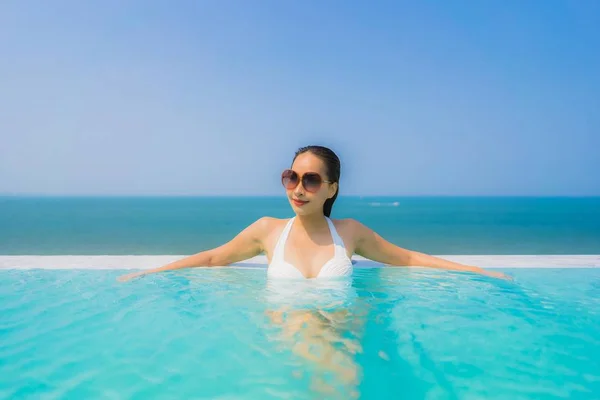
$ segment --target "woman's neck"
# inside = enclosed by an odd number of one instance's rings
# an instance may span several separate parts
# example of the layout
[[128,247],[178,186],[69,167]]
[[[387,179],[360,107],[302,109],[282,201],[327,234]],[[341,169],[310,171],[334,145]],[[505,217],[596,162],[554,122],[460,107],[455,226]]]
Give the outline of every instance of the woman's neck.
[[325,215],[321,213],[314,213],[316,214],[304,215],[297,215],[296,218],[297,223],[308,233],[321,231],[328,226]]

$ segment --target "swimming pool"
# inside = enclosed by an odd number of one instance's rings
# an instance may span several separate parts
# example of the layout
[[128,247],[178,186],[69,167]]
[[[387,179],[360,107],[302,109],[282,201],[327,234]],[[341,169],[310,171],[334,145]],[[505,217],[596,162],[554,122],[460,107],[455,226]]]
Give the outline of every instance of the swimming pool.
[[40,269],[0,269],[0,398],[104,398],[127,399],[170,398],[271,399],[357,398],[450,399],[488,398],[509,399],[600,398],[600,268],[504,269],[516,278],[512,283],[469,274],[420,269],[388,268],[358,268],[353,278],[328,281],[267,281],[264,269],[243,267],[189,270],[149,276],[124,284],[114,281],[124,270]]

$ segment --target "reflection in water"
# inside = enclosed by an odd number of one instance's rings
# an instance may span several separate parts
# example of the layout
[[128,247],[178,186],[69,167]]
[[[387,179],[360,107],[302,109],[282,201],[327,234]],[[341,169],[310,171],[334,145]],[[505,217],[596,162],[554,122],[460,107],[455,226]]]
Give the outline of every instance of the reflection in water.
[[277,328],[278,333],[274,339],[280,342],[303,360],[305,368],[294,372],[295,378],[302,379],[307,375],[311,382],[311,389],[322,396],[345,398],[355,398],[359,396],[358,387],[362,378],[362,370],[355,356],[362,352],[361,340],[367,316],[366,307],[360,307],[360,301],[350,278],[339,279],[298,281],[294,280],[267,279],[265,297],[268,306],[266,313],[271,323]]

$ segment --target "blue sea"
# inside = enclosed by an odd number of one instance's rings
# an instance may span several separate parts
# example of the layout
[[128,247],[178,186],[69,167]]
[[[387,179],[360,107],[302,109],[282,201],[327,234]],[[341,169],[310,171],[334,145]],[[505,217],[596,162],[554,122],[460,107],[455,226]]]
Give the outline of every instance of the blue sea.
[[285,198],[114,198],[4,197],[0,199],[0,399],[427,399],[600,399],[600,267],[600,198],[507,198],[349,197],[337,199],[332,218],[356,218],[399,246],[438,255],[473,257],[514,277],[514,281],[423,268],[381,267],[359,259],[354,277],[340,280],[270,281],[261,262],[218,268],[199,268],[153,275],[121,284],[115,279],[129,269],[155,267],[164,261],[220,245],[260,216],[289,217],[292,212]]
[[[261,216],[288,218],[293,214],[285,196],[275,197],[221,198],[195,198],[191,197],[169,198],[120,198],[0,197],[0,255],[85,255],[188,254],[218,246],[227,241]],[[600,254],[600,197],[580,198],[497,198],[381,197],[377,198],[341,197],[335,204],[331,218],[355,218],[397,245],[432,254]]]

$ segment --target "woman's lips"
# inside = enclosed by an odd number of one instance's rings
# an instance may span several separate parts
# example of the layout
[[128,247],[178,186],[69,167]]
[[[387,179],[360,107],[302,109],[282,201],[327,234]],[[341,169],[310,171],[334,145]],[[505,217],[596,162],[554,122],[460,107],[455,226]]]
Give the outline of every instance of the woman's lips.
[[307,201],[301,201],[296,199],[292,199],[292,202],[297,206],[302,206],[307,203],[309,202]]

